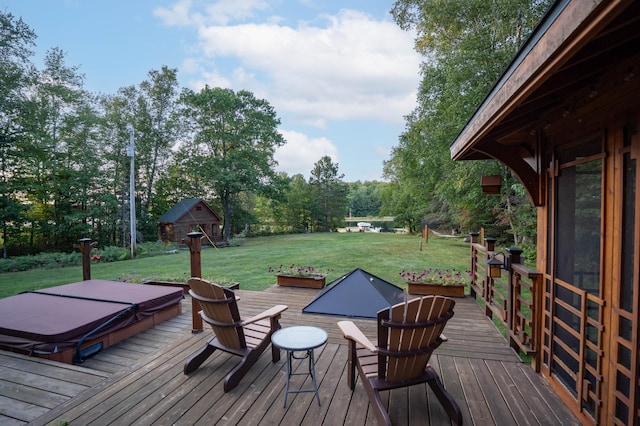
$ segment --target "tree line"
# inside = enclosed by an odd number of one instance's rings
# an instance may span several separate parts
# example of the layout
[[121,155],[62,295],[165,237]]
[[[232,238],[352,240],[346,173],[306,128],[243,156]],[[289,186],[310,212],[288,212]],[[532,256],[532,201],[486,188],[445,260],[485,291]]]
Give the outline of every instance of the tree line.
[[[31,61],[36,35],[28,25],[7,11],[0,14],[0,234],[3,256],[50,251],[69,251],[80,237],[89,237],[104,245],[122,246],[129,242],[130,159],[128,150],[132,130],[135,141],[135,194],[138,240],[157,240],[157,218],[183,198],[202,197],[224,216],[223,235],[226,239],[248,228],[271,232],[331,231],[340,225],[348,210],[350,187],[357,193],[362,183],[347,184],[330,157],[321,157],[315,165],[308,181],[302,175],[290,176],[275,171],[274,151],[286,142],[277,129],[280,121],[272,105],[248,91],[206,87],[197,92],[178,87],[177,70],[166,67],[150,71],[146,79],[138,85],[123,87],[114,94],[93,94],[84,89],[84,77],[76,66],[67,65],[64,51],[54,47],[46,53],[43,69],[37,69]],[[365,201],[362,191],[354,197],[362,214],[378,214],[369,207],[380,203]],[[385,185],[372,181],[367,187]]]
[[[83,89],[84,78],[77,67],[66,64],[65,52],[58,48],[49,49],[40,70],[31,63],[36,34],[25,22],[8,12],[0,12],[0,236],[4,255],[69,250],[78,238],[88,236],[103,245],[126,245],[129,240],[129,161],[127,150],[132,126],[135,139],[135,197],[140,240],[157,240],[157,219],[182,198],[202,197],[224,216],[223,236],[228,237],[249,230],[260,233],[329,231],[341,226],[345,216],[396,216],[396,225],[418,231],[424,222],[466,233],[484,227],[497,237],[509,235],[513,244],[522,245],[535,241],[535,211],[518,181],[496,161],[452,162],[448,148],[547,7],[549,0],[463,0],[449,3],[432,0],[397,0],[390,13],[401,28],[416,31],[416,48],[423,56],[417,104],[384,167],[384,182],[344,182],[337,163],[324,156],[315,163],[308,179],[275,172],[274,150],[286,142],[277,130],[280,121],[272,105],[248,91],[206,87],[199,91],[178,87],[177,70],[167,67],[150,71],[142,83],[121,88],[114,94],[95,94]],[[503,182],[500,196],[481,195],[480,176],[501,174]]]
[[[495,161],[451,162],[449,147],[456,138],[550,5],[552,0],[468,0],[452,1],[424,0],[396,0],[391,11],[393,18],[402,29],[416,32],[415,48],[423,56],[417,106],[406,119],[406,127],[384,168],[386,180],[390,183],[385,189],[385,208],[398,213],[397,218],[413,225],[420,220],[449,223],[451,227],[466,231],[478,230],[483,226],[489,235],[500,238],[504,243],[527,248],[529,256],[535,256],[536,212],[523,187],[508,169]],[[480,190],[480,180],[482,175],[500,175],[502,179],[501,193],[496,196],[483,195]]]

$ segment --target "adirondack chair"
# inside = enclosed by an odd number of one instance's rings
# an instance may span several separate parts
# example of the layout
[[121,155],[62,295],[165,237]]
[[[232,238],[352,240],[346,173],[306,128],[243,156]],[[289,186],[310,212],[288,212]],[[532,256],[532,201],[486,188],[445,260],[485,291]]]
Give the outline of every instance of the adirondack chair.
[[355,374],[356,366],[380,425],[393,425],[380,397],[380,391],[388,390],[427,382],[449,416],[457,424],[462,424],[461,412],[456,402],[445,389],[437,373],[428,363],[432,353],[446,338],[441,334],[446,323],[453,315],[454,300],[441,296],[427,296],[404,303],[395,304],[392,308],[379,311],[377,315],[378,323],[378,346],[374,345],[352,321],[339,321],[338,325],[344,336],[349,341],[347,385],[354,391],[356,378]]
[[[202,309],[200,313],[202,319],[212,327],[215,335],[202,349],[187,360],[184,367],[184,373],[188,374],[194,371],[217,349],[242,357],[240,363],[226,376],[224,384],[224,391],[228,392],[236,386],[269,345],[271,341],[271,335],[280,328],[279,320],[282,312],[287,309],[287,305],[278,305],[248,319],[241,319],[238,309],[237,299],[233,291],[200,278],[191,278],[188,282],[190,286],[189,294],[198,301]],[[280,360],[280,350],[272,344],[272,359],[275,363]]]

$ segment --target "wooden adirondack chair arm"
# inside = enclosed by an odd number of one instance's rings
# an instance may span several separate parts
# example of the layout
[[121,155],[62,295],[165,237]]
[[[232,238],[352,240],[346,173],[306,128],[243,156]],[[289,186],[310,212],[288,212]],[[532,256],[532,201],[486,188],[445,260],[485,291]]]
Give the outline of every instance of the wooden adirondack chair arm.
[[277,305],[261,313],[249,318],[243,320],[241,323],[242,326],[258,321],[269,318],[275,317],[279,315],[284,311],[288,309],[288,305]]
[[373,353],[377,353],[378,349],[362,332],[352,321],[340,321],[337,323],[345,338],[352,340],[358,343]]

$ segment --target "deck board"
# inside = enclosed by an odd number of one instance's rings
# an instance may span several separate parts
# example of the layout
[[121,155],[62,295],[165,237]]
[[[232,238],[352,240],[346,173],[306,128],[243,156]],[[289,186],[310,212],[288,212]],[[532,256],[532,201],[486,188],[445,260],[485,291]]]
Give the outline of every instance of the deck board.
[[[282,327],[304,324],[322,327],[329,335],[328,343],[315,351],[317,376],[321,403],[319,407],[313,393],[290,394],[284,408],[285,357],[275,364],[271,362],[271,351],[266,351],[236,388],[227,393],[223,392],[222,380],[238,360],[226,353],[216,352],[191,375],[183,375],[184,361],[211,337],[211,332],[191,333],[190,299],[184,301],[182,314],[101,352],[77,367],[0,351],[0,424],[55,424],[63,420],[75,424],[197,425],[226,424],[271,425],[275,424],[328,425],[338,424],[365,425],[376,424],[366,393],[358,378],[354,392],[347,387],[347,347],[336,325],[340,317],[305,314],[300,310],[317,294],[317,290],[273,287],[261,292],[238,290],[240,310],[244,316],[252,315],[276,304],[286,303],[290,308],[282,314]],[[446,326],[445,333],[449,340],[436,351],[431,362],[460,406],[465,424],[500,425],[554,424],[575,425],[580,424],[542,378],[520,360],[473,300],[466,298],[457,300],[455,315]],[[451,424],[428,385],[423,384],[382,393],[395,425]],[[375,321],[356,319],[355,323],[371,338],[376,337]],[[293,376],[292,387],[310,387],[310,377]],[[305,369],[299,362],[293,367]]]

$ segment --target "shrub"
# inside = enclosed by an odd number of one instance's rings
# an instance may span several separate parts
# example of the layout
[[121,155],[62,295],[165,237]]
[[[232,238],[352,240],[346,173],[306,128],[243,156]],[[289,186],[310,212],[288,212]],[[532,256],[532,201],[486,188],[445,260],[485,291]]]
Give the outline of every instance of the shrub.
[[120,261],[125,260],[130,258],[130,248],[112,246],[108,246],[97,250],[97,253],[100,257],[100,262],[109,262]]
[[160,241],[155,242],[149,242],[141,243],[137,245],[137,256],[142,257],[148,257],[166,254],[169,252],[172,252],[178,249],[178,243],[164,243]]
[[32,269],[53,269],[63,267],[80,265],[82,260],[80,252],[64,253],[57,252],[51,253],[46,252],[35,255],[21,256],[4,259],[0,259],[0,273],[24,271]]
[[[70,266],[77,266],[82,264],[82,254],[78,251],[68,253],[58,252],[45,252],[34,255],[22,256],[18,256],[5,259],[0,259],[0,273],[15,272],[24,271],[34,269],[53,269]],[[92,262],[112,262],[130,259],[130,248],[124,247],[109,246],[101,249],[93,249],[91,255]],[[178,245],[174,243],[167,244],[160,242],[148,242],[137,245],[137,256],[142,257],[148,257],[166,254],[177,250]]]

